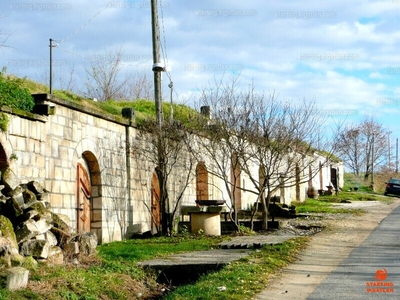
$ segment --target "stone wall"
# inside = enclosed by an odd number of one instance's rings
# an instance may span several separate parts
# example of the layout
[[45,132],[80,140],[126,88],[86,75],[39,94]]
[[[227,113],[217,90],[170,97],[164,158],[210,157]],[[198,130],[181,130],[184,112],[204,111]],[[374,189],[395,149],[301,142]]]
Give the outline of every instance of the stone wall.
[[[100,243],[120,240],[134,233],[142,233],[152,229],[150,210],[151,206],[152,182],[155,167],[151,162],[140,159],[134,159],[130,153],[131,149],[126,145],[133,145],[136,141],[137,130],[132,119],[109,116],[73,103],[44,94],[34,96],[38,108],[35,114],[14,112],[10,110],[2,111],[9,115],[10,123],[6,133],[0,133],[0,168],[10,167],[23,182],[36,181],[51,193],[49,202],[54,213],[65,215],[71,220],[69,225],[76,231],[90,231],[96,234]],[[210,199],[228,199],[224,183],[210,175],[208,179]],[[181,205],[195,205],[196,195],[196,181],[195,177],[185,192]],[[169,189],[172,199],[179,188],[179,183],[185,175],[185,167],[175,170]],[[126,216],[122,231],[113,205],[120,200],[124,200],[128,205],[122,208]],[[242,209],[246,209],[255,199],[251,193],[242,193]],[[284,201],[288,204],[296,194],[294,188],[289,188],[285,193]],[[300,187],[302,200],[304,199],[306,183]],[[313,180],[315,185],[319,185],[319,180],[317,175]],[[330,176],[324,168],[324,181]],[[206,156],[203,161],[210,167]],[[251,184],[244,177],[244,184]]]

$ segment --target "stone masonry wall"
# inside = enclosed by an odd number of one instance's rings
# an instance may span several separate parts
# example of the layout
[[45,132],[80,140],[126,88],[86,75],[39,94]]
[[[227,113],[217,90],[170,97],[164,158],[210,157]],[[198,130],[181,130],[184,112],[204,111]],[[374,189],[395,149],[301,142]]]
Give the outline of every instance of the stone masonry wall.
[[[104,115],[73,103],[55,98],[49,95],[35,95],[35,101],[42,110],[34,114],[17,114],[10,110],[4,111],[10,118],[9,128],[6,133],[0,132],[0,170],[8,166],[23,182],[38,181],[50,194],[50,204],[54,213],[65,215],[71,220],[69,225],[75,230],[90,231],[97,234],[99,243],[104,243],[125,238],[134,233],[142,233],[153,229],[149,210],[151,206],[151,185],[155,166],[150,162],[132,158],[126,145],[134,145],[137,131],[131,120]],[[209,175],[209,199],[228,199],[224,183]],[[196,179],[194,178],[185,192],[181,205],[195,205],[196,193]],[[175,177],[171,179],[170,193],[171,199],[175,197],[175,189],[179,190],[179,183],[185,178],[185,168],[173,171]],[[122,228],[114,204],[121,200],[128,205],[119,209],[126,213]],[[255,201],[250,193],[242,194],[242,209],[245,209]],[[91,205],[87,214],[79,201],[80,197]],[[292,188],[285,193],[289,200],[296,194]],[[313,185],[319,185],[319,175],[313,179]],[[325,182],[330,175],[324,169],[323,179]],[[302,185],[300,189],[302,200],[306,186]],[[87,173],[88,179],[78,177]],[[245,177],[242,182],[249,185]],[[86,201],[85,193],[90,195]],[[78,226],[89,226],[82,229]],[[210,166],[205,158],[206,166]],[[88,220],[89,224],[84,223]]]

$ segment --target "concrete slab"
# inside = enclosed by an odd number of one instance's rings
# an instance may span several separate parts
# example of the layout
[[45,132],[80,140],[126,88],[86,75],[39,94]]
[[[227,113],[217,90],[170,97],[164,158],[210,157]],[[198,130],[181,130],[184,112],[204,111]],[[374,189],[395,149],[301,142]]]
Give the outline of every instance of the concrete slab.
[[172,255],[161,259],[156,259],[139,262],[138,265],[148,269],[152,269],[158,271],[158,280],[165,283],[172,284],[185,284],[196,281],[202,274],[220,270],[224,266],[247,256],[254,251],[254,248],[259,248],[265,245],[273,245],[282,243],[295,236],[291,235],[284,235],[280,236],[270,235],[257,235],[253,236],[239,236],[234,238],[230,241],[224,242],[219,245],[220,248],[206,251],[197,251]]
[[237,249],[229,249],[225,250],[221,249],[215,249],[217,250],[199,251],[191,252],[187,253],[175,254],[162,259],[156,259],[140,262],[139,261],[139,265],[147,267],[169,266],[186,265],[224,265],[236,260],[238,260],[248,255],[253,250],[245,249],[247,250]]
[[279,244],[283,243],[289,239],[295,237],[292,235],[257,235],[253,236],[242,236],[236,237],[228,241],[223,242],[219,244],[219,247],[223,249],[246,248],[254,248],[252,247],[258,248],[262,247],[266,245],[272,245]]

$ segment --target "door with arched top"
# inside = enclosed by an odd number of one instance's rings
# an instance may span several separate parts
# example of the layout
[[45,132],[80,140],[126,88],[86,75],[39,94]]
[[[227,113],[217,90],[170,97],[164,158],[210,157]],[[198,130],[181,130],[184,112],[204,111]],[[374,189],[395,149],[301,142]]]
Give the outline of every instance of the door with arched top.
[[90,232],[90,226],[91,222],[90,218],[91,210],[91,187],[90,178],[88,173],[85,167],[80,163],[78,163],[77,168],[77,224],[77,228],[78,232]]
[[209,200],[208,181],[208,172],[204,163],[205,162],[202,162],[197,165],[196,170],[196,200]]

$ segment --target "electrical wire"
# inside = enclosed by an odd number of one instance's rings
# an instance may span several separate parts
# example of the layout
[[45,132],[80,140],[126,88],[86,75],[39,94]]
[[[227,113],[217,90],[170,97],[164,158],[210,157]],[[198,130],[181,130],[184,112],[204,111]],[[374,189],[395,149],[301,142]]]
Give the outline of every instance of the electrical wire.
[[85,23],[76,30],[70,34],[65,38],[60,41],[59,44],[67,40],[76,34],[84,28],[95,18],[102,12],[110,6],[116,0],[111,0],[106,6],[101,9],[94,15]]
[[[167,66],[169,62],[168,61],[168,57],[166,48],[166,38],[164,22],[164,14],[161,1],[159,5],[161,14],[162,36],[163,34],[163,43],[160,42],[162,55],[163,55],[164,65],[165,66]],[[170,72],[168,70],[164,70],[171,83],[172,81],[172,80]],[[164,43],[164,47],[163,45]]]

